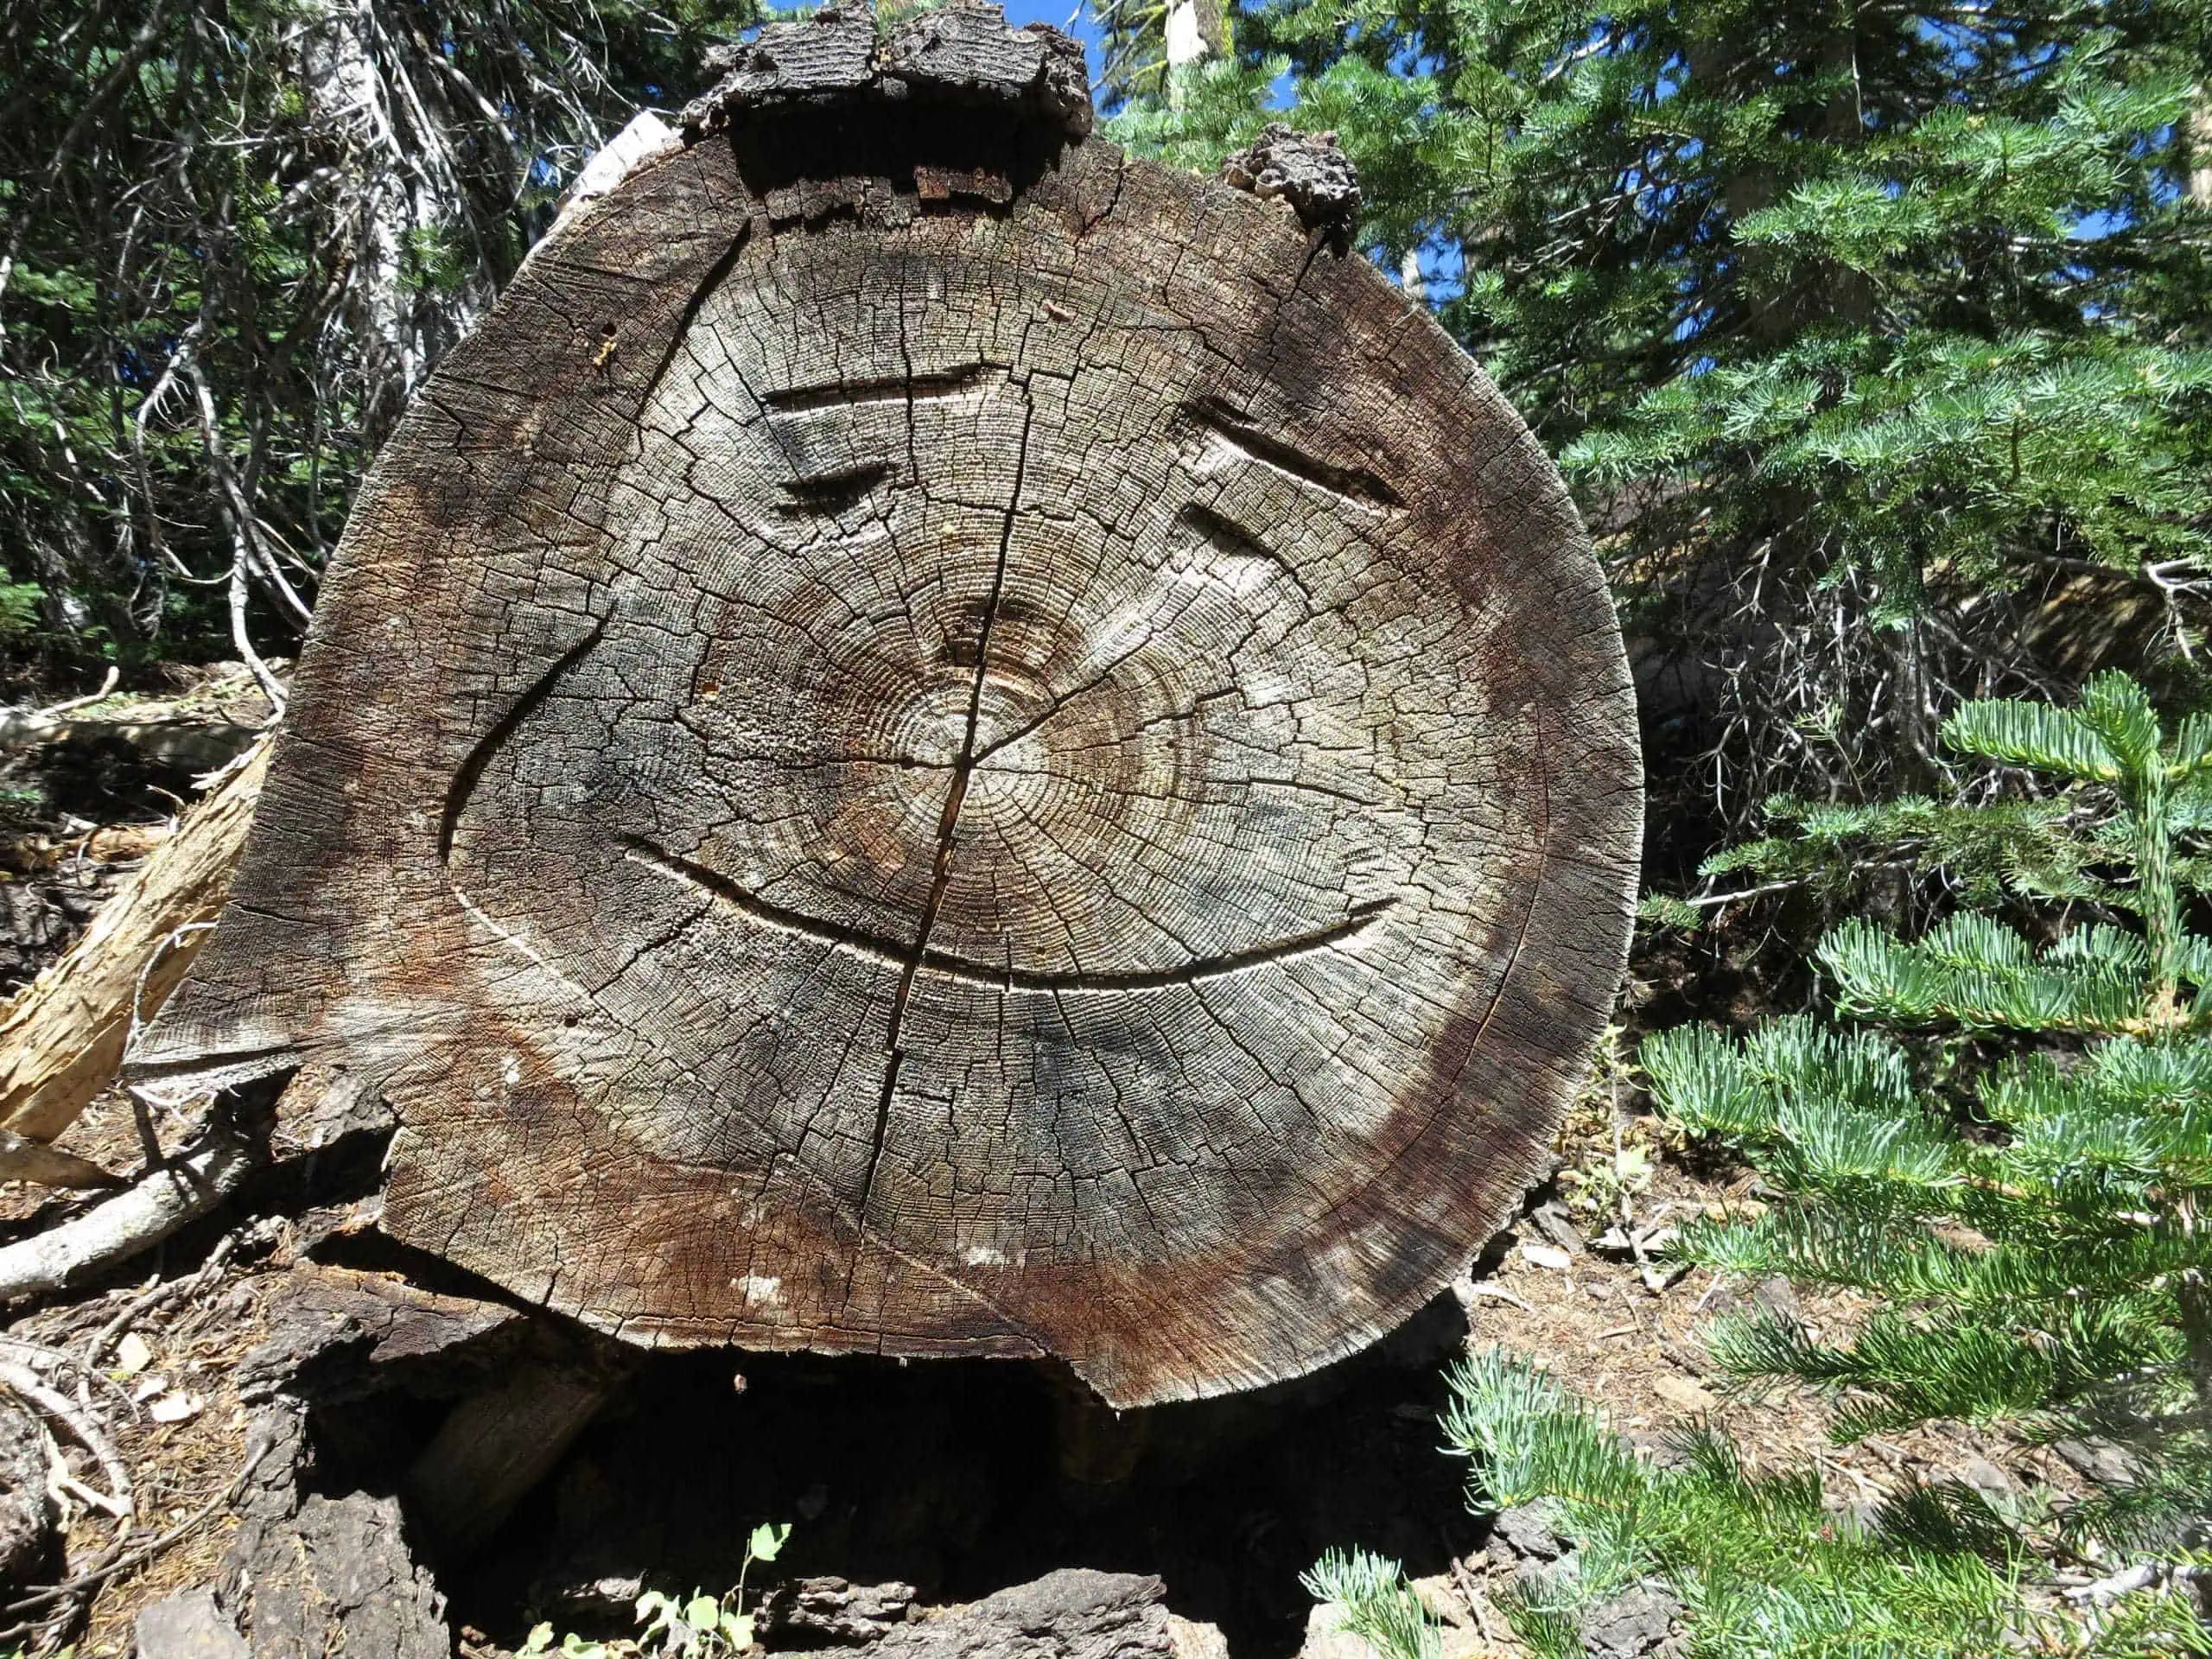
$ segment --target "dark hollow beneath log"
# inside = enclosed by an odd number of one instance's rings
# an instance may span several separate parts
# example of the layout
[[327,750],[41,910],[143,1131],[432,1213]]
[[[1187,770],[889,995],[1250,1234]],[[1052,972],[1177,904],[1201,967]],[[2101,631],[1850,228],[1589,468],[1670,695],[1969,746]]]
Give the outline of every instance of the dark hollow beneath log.
[[131,1068],[140,1081],[223,1079],[321,1058],[368,1078],[397,1114],[383,1224],[399,1237],[631,1342],[931,1355],[1058,1356],[1116,1406],[1205,1395],[1292,1376],[1363,1344],[1417,1309],[1488,1236],[1536,1166],[1616,991],[1628,930],[1642,797],[1630,688],[1612,607],[1555,470],[1479,370],[1369,265],[1279,202],[1128,158],[1047,107],[1055,53],[1006,48],[1028,89],[992,100],[988,14],[967,14],[950,36],[841,67],[822,99],[730,92],[673,148],[563,225],[424,393],[378,463],[331,573],[230,910]]

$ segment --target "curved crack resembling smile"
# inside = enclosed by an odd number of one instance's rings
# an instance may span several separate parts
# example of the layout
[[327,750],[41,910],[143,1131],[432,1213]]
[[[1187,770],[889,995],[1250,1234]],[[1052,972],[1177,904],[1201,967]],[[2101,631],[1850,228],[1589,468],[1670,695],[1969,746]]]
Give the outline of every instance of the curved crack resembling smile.
[[[1050,973],[992,964],[934,948],[924,949],[918,965],[921,972],[1003,990],[1048,995],[1120,993],[1164,988],[1245,971],[1262,965],[1332,948],[1357,936],[1391,907],[1389,900],[1377,900],[1357,906],[1339,923],[1233,952],[1198,958],[1172,968],[1113,972]],[[626,858],[707,894],[716,902],[758,924],[812,938],[903,972],[912,960],[911,947],[890,938],[832,924],[765,899],[719,872],[673,855],[639,837],[624,837],[620,842]]]

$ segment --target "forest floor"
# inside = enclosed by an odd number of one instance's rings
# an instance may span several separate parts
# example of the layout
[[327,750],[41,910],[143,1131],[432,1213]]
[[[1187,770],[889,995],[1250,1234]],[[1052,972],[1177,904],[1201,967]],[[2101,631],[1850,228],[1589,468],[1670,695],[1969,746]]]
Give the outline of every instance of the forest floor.
[[[539,1619],[588,1634],[620,1635],[638,1589],[724,1588],[755,1523],[794,1524],[776,1573],[906,1583],[923,1602],[963,1602],[1067,1565],[1157,1573],[1174,1612],[1221,1627],[1236,1659],[1274,1659],[1300,1650],[1311,1605],[1298,1580],[1326,1548],[1359,1544],[1401,1560],[1460,1633],[1453,1657],[1514,1651],[1486,1602],[1488,1520],[1467,1511],[1464,1466],[1439,1451],[1445,1370],[1454,1352],[1491,1343],[1531,1357],[1594,1404],[1615,1429],[1662,1457],[1670,1435],[1699,1421],[1726,1427],[1755,1468],[1816,1467],[1837,1506],[1869,1503],[1907,1479],[1956,1478],[2013,1504],[2075,1492],[2081,1478],[2060,1457],[1960,1430],[1831,1444],[1824,1402],[1803,1390],[1736,1395],[1714,1377],[1700,1332],[1718,1312],[1755,1298],[1796,1308],[1821,1333],[1841,1334],[1863,1313],[1857,1302],[1649,1265],[1673,1224],[1761,1202],[1750,1171],[1668,1142],[1613,1043],[1559,1139],[1555,1174],[1451,1292],[1375,1350],[1310,1377],[1257,1393],[1109,1418],[1094,1408],[1085,1455],[1070,1457],[1071,1383],[1022,1363],[899,1363],[720,1352],[645,1359],[522,1509],[470,1560],[434,1564],[468,1659],[512,1650]],[[251,1402],[240,1390],[290,1278],[304,1270],[419,1274],[427,1266],[376,1242],[374,1159],[308,1160],[265,1172],[222,1210],[100,1283],[16,1311],[4,1337],[79,1357],[105,1332],[76,1396],[105,1423],[131,1483],[137,1536],[175,1534],[158,1552],[104,1579],[73,1636],[93,1659],[130,1653],[137,1611],[177,1588],[216,1582],[233,1531]],[[0,842],[0,969],[19,980],[51,958],[162,831],[181,779],[111,756],[105,773],[84,777],[80,758],[16,762],[0,779],[10,820]],[[315,1419],[317,1490],[391,1492],[442,1416],[437,1402],[398,1398]],[[41,1581],[60,1583],[98,1563],[117,1535],[112,1471],[64,1438],[63,1539]],[[103,1095],[58,1143],[127,1178],[146,1166],[149,1136],[174,1150],[189,1126],[148,1116],[118,1090]],[[0,1185],[0,1243],[30,1235],[98,1198]],[[188,690],[162,717],[247,725],[258,716],[234,678]],[[1648,961],[1630,984],[1624,1020],[1679,1001],[1681,963]],[[42,1616],[16,1596],[3,1623]]]

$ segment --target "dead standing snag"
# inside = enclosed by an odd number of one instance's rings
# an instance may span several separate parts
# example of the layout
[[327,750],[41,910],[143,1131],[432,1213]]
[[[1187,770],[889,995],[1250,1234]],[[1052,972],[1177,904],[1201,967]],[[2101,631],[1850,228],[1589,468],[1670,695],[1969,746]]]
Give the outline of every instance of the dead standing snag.
[[1436,1291],[1503,1215],[1536,1163],[1618,982],[1641,809],[1629,682],[1609,600],[1554,470],[1477,368],[1370,268],[1270,200],[1126,158],[1053,110],[1062,48],[969,9],[857,57],[842,14],[765,35],[673,148],[567,224],[424,394],[366,486],[326,592],[231,910],[133,1066],[139,1078],[226,1079],[334,1055],[377,1081],[398,1116],[384,1224],[401,1236],[630,1341],[931,1355],[1057,1355],[1122,1406],[1268,1382],[1357,1349]]

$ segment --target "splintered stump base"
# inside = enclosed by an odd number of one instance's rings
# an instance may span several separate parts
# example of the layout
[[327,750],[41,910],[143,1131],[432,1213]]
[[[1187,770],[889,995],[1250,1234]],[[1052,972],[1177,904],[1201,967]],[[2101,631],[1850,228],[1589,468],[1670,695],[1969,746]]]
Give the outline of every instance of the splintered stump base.
[[[140,1080],[201,1084],[335,1057],[379,1086],[398,1116],[383,1224],[397,1236],[634,1343],[1062,1357],[1112,1403],[1136,1404],[1272,1382],[1357,1348],[1416,1309],[1493,1230],[1536,1165],[1615,994],[1628,925],[1641,802],[1629,682],[1608,595],[1554,470],[1478,369],[1367,264],[1276,201],[1140,162],[926,68],[963,29],[1034,42],[984,11],[946,10],[837,98],[721,107],[556,235],[422,396],[366,487],[329,579],[234,899],[189,982],[134,1058]],[[791,27],[829,52],[849,18]]]

